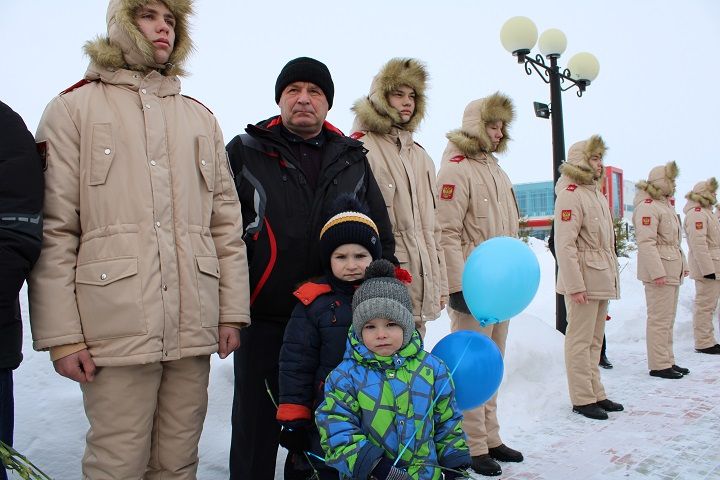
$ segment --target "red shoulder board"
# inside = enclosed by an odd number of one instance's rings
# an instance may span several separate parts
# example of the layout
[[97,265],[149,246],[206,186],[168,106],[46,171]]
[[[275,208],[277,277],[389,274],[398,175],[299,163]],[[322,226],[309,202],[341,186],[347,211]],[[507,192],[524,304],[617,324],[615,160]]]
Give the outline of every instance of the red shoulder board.
[[675,198],[671,198],[673,197],[669,198],[669,203],[670,201],[671,206],[675,206]]
[[648,204],[652,203],[653,200],[650,198],[646,199],[645,199],[644,203]]
[[321,295],[331,292],[332,290],[331,286],[327,284],[319,284],[311,282],[306,282],[297,289],[293,294],[297,298],[305,305],[308,305]]
[[571,191],[571,192],[576,190],[577,189],[577,185],[573,184],[571,184],[567,186],[566,190]]
[[353,132],[350,136],[350,138],[357,140],[358,140],[366,135],[366,133],[361,131],[355,131],[357,132]]
[[700,207],[696,207],[693,209],[697,212],[699,212],[703,209]]
[[83,86],[94,82],[86,79],[82,79],[59,93],[59,95],[63,95]]
[[182,95],[182,96],[195,102],[199,104],[203,107],[209,112],[214,115],[212,111],[206,106],[203,103],[196,99],[187,95]]
[[463,161],[466,157],[462,155],[458,155],[449,159],[449,161],[455,163],[459,163]]

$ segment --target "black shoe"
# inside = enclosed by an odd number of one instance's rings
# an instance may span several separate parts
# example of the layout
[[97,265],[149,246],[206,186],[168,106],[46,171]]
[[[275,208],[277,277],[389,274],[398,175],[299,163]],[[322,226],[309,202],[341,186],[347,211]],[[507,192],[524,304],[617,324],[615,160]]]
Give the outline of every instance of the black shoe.
[[608,399],[602,400],[597,402],[598,406],[607,412],[616,412],[623,411],[624,409],[623,405],[612,401]]
[[680,373],[684,375],[688,375],[690,372],[690,370],[686,368],[681,367],[677,365],[672,365],[671,369],[672,368],[675,371]]
[[502,474],[501,466],[488,454],[482,454],[484,455],[474,456],[470,459],[472,460],[471,468],[477,473],[484,476],[498,476]]
[[711,354],[720,354],[720,344],[715,344],[713,346],[701,349],[696,349],[696,352],[700,353]]
[[502,444],[497,447],[489,448],[489,455],[494,459],[499,461],[508,462],[523,462],[523,457],[522,453],[518,451],[506,446],[505,444]]
[[603,354],[600,358],[599,362],[599,366],[605,369],[611,369],[613,368],[613,364],[608,360],[607,356]]
[[604,420],[608,419],[607,413],[596,403],[592,403],[585,405],[577,406],[573,405],[573,412],[578,413],[588,418],[600,420]]
[[683,374],[677,371],[671,367],[666,369],[658,370],[650,370],[649,375],[655,377],[670,379],[679,379],[683,377]]

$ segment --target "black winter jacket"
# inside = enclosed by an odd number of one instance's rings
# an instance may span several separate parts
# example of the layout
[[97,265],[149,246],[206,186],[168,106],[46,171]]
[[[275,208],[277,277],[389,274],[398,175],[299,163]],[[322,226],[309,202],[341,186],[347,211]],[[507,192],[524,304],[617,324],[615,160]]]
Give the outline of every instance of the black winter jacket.
[[34,139],[20,116],[4,103],[0,101],[0,369],[14,369],[21,363],[22,330],[18,294],[23,283],[39,255],[42,236],[42,207],[44,186],[41,159],[37,152]]
[[248,255],[251,298],[251,317],[253,322],[262,321],[287,322],[296,302],[292,292],[302,280],[321,275],[323,271],[319,255],[319,234],[337,197],[342,193],[355,193],[359,201],[368,205],[371,217],[378,227],[383,251],[383,257],[397,264],[394,254],[394,240],[386,206],[370,167],[362,143],[345,136],[337,129],[326,122],[324,126],[326,140],[323,146],[321,170],[316,189],[311,189],[288,141],[279,133],[280,117],[274,117],[254,125],[248,125],[245,135],[238,135],[228,143],[227,150],[242,208],[244,235]]

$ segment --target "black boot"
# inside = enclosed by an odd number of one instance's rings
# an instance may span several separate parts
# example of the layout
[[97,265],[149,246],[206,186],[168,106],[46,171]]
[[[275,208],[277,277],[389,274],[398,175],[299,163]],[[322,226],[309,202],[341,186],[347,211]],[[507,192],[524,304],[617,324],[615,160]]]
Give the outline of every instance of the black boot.
[[485,476],[497,476],[501,475],[502,471],[500,465],[488,454],[482,454],[484,455],[474,456],[471,458],[472,462],[471,466],[474,471],[479,474]]
[[671,369],[672,368],[675,371],[680,373],[684,375],[688,375],[690,372],[690,370],[686,368],[681,367],[677,365],[672,365]]
[[508,462],[523,462],[523,457],[522,453],[509,447],[508,448],[505,444],[501,444],[497,447],[489,448],[489,455],[494,459],[499,461]]
[[614,365],[610,362],[605,354],[601,354],[601,356],[599,362],[599,366],[605,369],[612,369]]
[[600,420],[607,420],[608,416],[606,412],[596,403],[592,403],[590,404],[577,406],[573,405],[573,412],[578,413],[588,418]]
[[683,377],[683,374],[677,371],[671,367],[666,369],[656,370],[650,370],[649,373],[650,376],[669,379],[679,379]]
[[598,401],[597,404],[599,407],[608,412],[614,412],[623,411],[624,409],[623,405],[612,401],[608,399],[603,399],[605,400]]
[[711,354],[720,354],[720,344],[715,344],[713,346],[701,349],[696,349],[696,352],[700,353]]

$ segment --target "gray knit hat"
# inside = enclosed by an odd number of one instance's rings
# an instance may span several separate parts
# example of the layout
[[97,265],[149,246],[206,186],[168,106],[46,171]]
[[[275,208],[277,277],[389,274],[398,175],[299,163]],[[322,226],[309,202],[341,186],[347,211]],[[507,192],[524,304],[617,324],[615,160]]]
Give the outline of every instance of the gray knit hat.
[[370,263],[366,270],[365,280],[354,294],[352,303],[353,315],[353,328],[358,340],[362,341],[362,329],[367,322],[376,318],[381,318],[391,320],[398,324],[403,330],[403,342],[401,348],[406,346],[409,342],[415,329],[414,320],[412,313],[412,304],[407,286],[395,277],[395,265],[384,259],[379,259]]

